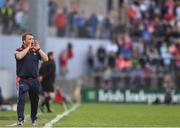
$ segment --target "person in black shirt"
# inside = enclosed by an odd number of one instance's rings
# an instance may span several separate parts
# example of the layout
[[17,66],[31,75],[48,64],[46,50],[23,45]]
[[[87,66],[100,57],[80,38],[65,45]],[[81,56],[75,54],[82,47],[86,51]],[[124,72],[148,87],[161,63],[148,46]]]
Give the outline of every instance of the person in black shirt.
[[100,65],[100,66],[104,66],[105,65],[106,55],[106,51],[102,44],[101,44],[97,50],[97,58]]
[[31,116],[32,124],[35,125],[37,120],[37,113],[39,97],[39,90],[40,84],[38,79],[39,73],[38,69],[39,61],[39,60],[48,61],[48,57],[40,48],[39,42],[36,40],[34,40],[32,33],[27,32],[29,33],[25,33],[22,35],[22,39],[23,43],[21,47],[17,49],[15,54],[16,62],[16,71],[17,77],[16,81],[18,92],[17,111],[18,118],[17,125],[22,125],[24,122],[24,113],[25,101],[27,93],[28,91],[30,100],[31,106]]
[[52,112],[51,107],[50,109],[50,104],[49,102],[51,98],[51,93],[54,92],[54,87],[53,85],[55,81],[55,70],[56,70],[54,58],[55,58],[54,52],[49,52],[48,55],[48,61],[44,62],[41,66],[39,74],[40,74],[40,78],[42,89],[42,94],[44,97],[44,98],[41,105],[40,106],[41,111],[43,112],[44,110],[44,105],[46,105],[47,109],[48,112]]
[[90,45],[88,48],[87,59],[88,73],[88,75],[92,75],[92,74],[94,70],[94,58],[93,47]]

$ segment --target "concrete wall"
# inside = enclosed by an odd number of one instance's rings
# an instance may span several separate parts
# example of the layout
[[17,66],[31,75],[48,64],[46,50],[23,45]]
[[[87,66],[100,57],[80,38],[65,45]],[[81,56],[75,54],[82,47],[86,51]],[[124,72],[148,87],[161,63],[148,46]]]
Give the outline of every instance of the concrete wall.
[[5,69],[0,69],[0,86],[2,93],[3,97],[6,99],[10,97],[15,93],[13,87],[12,86],[12,82],[11,84],[12,80],[12,77],[11,72]]
[[[5,98],[9,98],[9,97],[17,95],[16,94],[16,90],[15,79],[16,75],[15,74],[16,68],[14,55],[16,48],[18,48],[21,43],[21,37],[13,36],[0,36],[0,67],[1,71],[0,74],[1,79],[2,79],[6,78],[7,79],[0,82],[2,90],[3,93],[2,93]],[[8,78],[4,77],[7,75]],[[7,74],[8,71],[8,76]]]
[[[68,78],[76,78],[84,74],[86,70],[86,58],[88,46],[91,45],[93,46],[95,52],[100,43],[105,44],[106,44],[110,41],[104,40],[99,40],[75,39],[61,38],[57,38],[53,37],[55,38],[48,38],[46,46],[46,52],[50,51],[54,51],[56,54],[57,77],[59,74],[59,66],[58,61],[59,53],[64,49],[67,47],[67,43],[70,42],[73,44],[74,50],[74,57],[73,59],[69,61],[69,71]],[[8,79],[7,83],[9,84],[7,85],[0,85],[2,86],[2,90],[6,90],[6,86],[8,86],[12,88],[12,92],[11,90],[8,92],[4,92],[4,94],[8,93],[11,94],[6,97],[17,95],[16,94],[15,78],[16,76],[16,65],[14,55],[16,49],[21,46],[21,36],[1,36],[0,34],[0,69],[7,70],[9,78],[6,79]],[[4,74],[0,73],[0,77],[1,76]]]

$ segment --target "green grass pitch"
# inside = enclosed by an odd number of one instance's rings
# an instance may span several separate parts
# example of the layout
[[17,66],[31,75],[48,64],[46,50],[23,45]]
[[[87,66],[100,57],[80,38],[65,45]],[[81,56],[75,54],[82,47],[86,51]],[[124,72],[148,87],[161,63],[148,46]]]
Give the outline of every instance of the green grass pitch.
[[[52,126],[59,127],[180,127],[180,105],[157,105],[135,104],[116,104],[98,103],[100,104],[92,103],[86,103],[88,104],[82,103],[79,108],[72,112],[56,123]],[[53,103],[52,105],[53,109],[53,113],[46,113],[39,114],[38,125],[38,127],[41,127],[51,120],[56,117],[56,115],[63,113],[63,109],[62,105],[57,104]],[[0,112],[0,127],[8,126],[16,122],[16,112]],[[26,120],[25,125],[24,123],[23,127],[29,126],[30,128],[32,125],[29,117],[27,117]],[[26,114],[30,113],[29,105],[27,105],[26,108]],[[68,109],[72,106],[68,105]]]

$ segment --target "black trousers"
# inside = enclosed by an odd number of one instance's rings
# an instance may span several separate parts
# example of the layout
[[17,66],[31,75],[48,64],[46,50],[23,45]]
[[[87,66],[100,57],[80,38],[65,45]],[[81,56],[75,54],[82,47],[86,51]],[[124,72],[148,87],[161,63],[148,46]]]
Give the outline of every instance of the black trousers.
[[29,94],[29,95],[31,106],[31,120],[33,121],[37,119],[38,102],[39,100],[39,92],[40,84],[38,80],[39,79],[21,79],[19,83],[18,94],[17,111],[18,119],[24,119],[24,112],[25,102],[27,94],[28,92]]

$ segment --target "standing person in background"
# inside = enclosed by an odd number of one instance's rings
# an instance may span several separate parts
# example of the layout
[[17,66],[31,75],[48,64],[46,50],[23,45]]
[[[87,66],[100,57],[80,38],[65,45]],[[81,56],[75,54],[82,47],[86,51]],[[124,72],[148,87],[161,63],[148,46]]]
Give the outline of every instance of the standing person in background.
[[88,48],[87,59],[88,73],[88,75],[92,75],[92,74],[94,70],[94,57],[93,48],[90,44]]
[[55,17],[55,25],[57,29],[57,36],[60,37],[64,37],[66,34],[67,20],[65,15],[63,9],[59,9],[58,8],[57,13]]
[[0,8],[0,14],[1,18],[0,19],[2,23],[2,30],[3,34],[11,34],[13,31],[14,22],[15,10],[10,6],[12,5],[8,3],[10,2],[6,2],[6,7]]
[[68,61],[73,58],[74,54],[73,53],[73,46],[70,41],[67,45],[67,48],[60,53],[59,60],[60,71],[60,75],[64,78],[65,78],[68,72]]
[[68,71],[68,61],[67,52],[68,51],[64,50],[60,53],[59,60],[60,74],[62,77],[65,77]]
[[21,47],[17,49],[15,54],[16,62],[16,70],[17,76],[16,80],[18,92],[17,111],[18,118],[17,125],[22,125],[24,122],[24,113],[25,101],[27,93],[28,91],[31,105],[31,120],[33,125],[36,125],[37,117],[37,113],[39,97],[39,90],[40,84],[38,79],[39,73],[38,69],[39,61],[40,59],[44,61],[48,61],[48,57],[40,48],[39,42],[36,40],[34,40],[34,37],[32,33],[25,33],[22,35],[22,39],[23,43]]
[[56,69],[55,64],[55,60],[54,62],[55,57],[54,52],[49,52],[48,55],[48,61],[43,63],[40,69],[40,78],[42,89],[42,93],[43,91],[44,98],[40,106],[41,111],[44,111],[44,106],[45,104],[47,108],[47,112],[52,112],[51,107],[50,109],[50,104],[49,102],[51,98],[51,93],[54,92],[54,85],[53,87],[55,80],[55,73]]
[[97,58],[99,66],[103,66],[104,67],[105,66],[106,56],[106,51],[103,45],[101,43],[97,50]]

